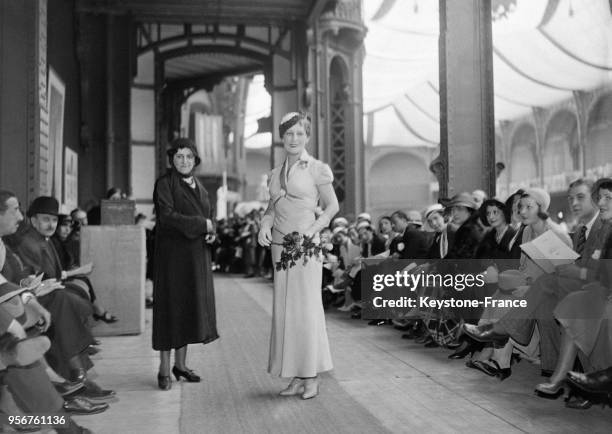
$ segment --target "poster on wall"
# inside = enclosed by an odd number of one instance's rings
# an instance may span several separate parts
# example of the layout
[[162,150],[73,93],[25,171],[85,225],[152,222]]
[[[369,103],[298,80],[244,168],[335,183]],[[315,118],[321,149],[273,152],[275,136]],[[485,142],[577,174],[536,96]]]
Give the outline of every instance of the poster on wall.
[[66,147],[65,150],[64,173],[64,198],[63,202],[66,213],[78,207],[78,154],[70,148]]
[[65,100],[65,85],[53,68],[49,67],[48,80],[48,96],[47,100],[48,104],[49,133],[48,144],[47,178],[50,195],[62,202],[63,151],[64,149],[63,140],[64,114]]

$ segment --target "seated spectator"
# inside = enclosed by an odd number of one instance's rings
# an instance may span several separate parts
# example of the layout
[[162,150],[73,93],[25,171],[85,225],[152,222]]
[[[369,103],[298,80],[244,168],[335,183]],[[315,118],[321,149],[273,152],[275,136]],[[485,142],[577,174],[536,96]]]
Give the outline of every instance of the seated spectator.
[[112,323],[117,322],[117,318],[109,313],[100,303],[96,296],[92,283],[86,274],[88,267],[80,268],[80,255],[78,245],[80,242],[80,227],[72,228],[72,219],[69,215],[58,214],[58,224],[55,232],[51,238],[51,241],[58,255],[65,280],[80,286],[89,294],[89,299],[93,306],[94,310],[93,316],[96,321],[103,321],[107,323]]
[[[476,259],[480,259],[480,268],[487,279],[487,294],[491,294],[495,300],[517,298],[510,292],[506,292],[507,288],[500,282],[498,287],[498,274],[505,270],[518,267],[511,255],[509,245],[517,231],[509,224],[511,220],[511,208],[504,203],[494,199],[486,199],[479,209],[480,219],[483,224],[492,229],[486,233],[476,252]],[[479,352],[465,364],[469,367],[480,370],[489,376],[496,376],[502,380],[508,378],[511,374],[510,366],[513,347],[510,342],[500,349],[494,349],[491,345],[483,349],[483,344],[469,339],[466,345],[448,357],[452,359],[464,358],[469,353]],[[509,311],[510,308],[492,307],[486,307],[478,323],[479,325],[492,324]]]
[[385,246],[388,251],[390,245],[393,240],[398,234],[393,231],[392,221],[390,216],[383,216],[379,218],[378,227],[378,232],[381,237],[385,240]]
[[452,241],[453,233],[449,233],[447,226],[447,222],[444,213],[444,207],[439,204],[434,204],[427,208],[424,214],[424,216],[428,224],[433,230],[435,235],[427,255],[427,259],[441,259],[445,257],[448,252],[449,245]]
[[75,208],[77,209],[72,210],[70,214],[70,216],[73,222],[73,224],[77,227],[87,226],[89,224],[87,214],[85,211],[79,208]]
[[357,230],[361,241],[362,249],[362,258],[367,258],[381,253],[385,251],[385,242],[383,238],[374,232],[374,228],[367,221],[363,221],[357,225]]
[[[581,363],[586,371],[596,371],[608,367],[612,358],[612,306],[609,301],[612,288],[612,232],[606,231],[606,239],[602,245],[600,240],[593,240],[591,244],[596,244],[596,250],[586,248],[590,237],[598,238],[595,222],[607,227],[612,220],[612,179],[605,178],[598,181],[593,190],[593,197],[598,201],[599,213],[596,221],[592,223],[589,235],[584,234],[585,218],[579,224],[577,237],[586,237],[586,241],[577,241],[586,245],[582,248],[583,257],[587,257],[580,263],[583,267],[582,283],[592,281],[578,291],[574,290],[556,305],[553,315],[562,326],[561,331],[560,356],[557,360],[549,382],[536,385],[536,392],[546,397],[556,397],[561,393],[567,373],[573,368],[576,356],[579,355]],[[575,197],[570,196],[570,201],[582,202],[576,196],[585,190],[574,188]],[[574,402],[569,405],[578,408],[586,408],[585,402]],[[550,287],[549,291],[559,290],[557,287]],[[590,195],[587,195],[583,202],[590,200]],[[576,286],[581,286],[580,279],[576,283]],[[574,203],[575,207],[585,203]]]
[[[0,343],[0,352],[4,353],[1,380],[5,384],[19,408],[26,413],[63,414],[63,408],[79,411],[83,414],[103,411],[109,406],[105,404],[96,406],[91,403],[73,399],[65,403],[52,386],[46,373],[44,359],[41,359],[50,347],[49,339],[44,336],[26,338],[26,329],[35,326],[37,331],[47,331],[51,325],[51,314],[39,304],[37,298],[30,292],[20,291],[19,287],[10,281],[10,270],[6,262],[12,260],[12,255],[3,242],[1,237],[13,234],[23,219],[17,198],[11,192],[0,190]],[[68,425],[57,429],[58,433],[76,433],[89,431],[81,428],[69,419]],[[18,366],[17,370],[10,365]],[[74,386],[70,392],[75,392]]]
[[114,396],[114,391],[104,390],[87,378],[87,372],[93,365],[86,350],[95,342],[87,325],[87,319],[94,311],[87,295],[80,287],[75,288],[70,282],[60,283],[61,269],[58,256],[50,240],[56,229],[59,204],[56,199],[48,197],[39,197],[33,201],[28,211],[31,225],[20,232],[5,239],[10,241],[10,249],[7,244],[5,265],[2,273],[7,280],[19,283],[33,271],[37,274],[43,272],[46,279],[45,284],[37,298],[42,306],[50,312],[53,322],[47,333],[51,341],[51,347],[46,357],[49,364],[59,375],[70,380],[84,381],[86,386],[84,394],[95,399],[105,399]]
[[[537,279],[546,274],[536,263],[525,254],[521,254],[519,264],[519,270],[524,274],[525,280],[524,288],[527,305],[526,309],[515,309],[511,310],[492,326],[475,327],[466,325],[464,329],[469,336],[480,342],[506,341],[510,337],[519,344],[528,345],[534,334],[536,322],[541,320],[545,322],[550,315],[547,311],[554,308],[556,304],[549,297],[557,297],[554,292],[548,292],[545,288],[556,283],[574,285],[565,279],[557,280],[557,276],[545,277]],[[521,216],[526,227],[523,232],[521,244],[526,243],[538,237],[548,230],[552,231],[568,246],[572,246],[572,241],[567,234],[560,230],[557,224],[551,221],[546,213],[550,204],[550,196],[542,189],[533,188],[525,191],[521,197],[519,207]],[[549,352],[545,343],[541,355],[543,370],[550,370],[554,367],[556,360],[555,353],[551,348]],[[534,288],[528,287],[535,281]],[[547,327],[544,322],[542,327]]]
[[400,259],[426,259],[428,255],[431,240],[427,234],[420,230],[422,223],[420,213],[413,211],[409,213],[410,217],[402,211],[395,211],[391,216],[393,230],[399,234],[390,244],[389,248],[391,256]]

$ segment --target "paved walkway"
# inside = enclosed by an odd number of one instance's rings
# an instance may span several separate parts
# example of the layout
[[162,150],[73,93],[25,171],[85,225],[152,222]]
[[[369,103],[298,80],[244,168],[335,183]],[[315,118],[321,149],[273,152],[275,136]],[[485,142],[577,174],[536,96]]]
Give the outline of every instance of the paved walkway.
[[220,340],[206,346],[191,346],[187,363],[202,376],[204,381],[200,384],[174,383],[170,392],[156,390],[157,354],[150,349],[150,310],[147,333],[141,336],[102,338],[102,356],[95,362],[100,384],[117,390],[120,400],[103,414],[76,418],[79,422],[99,433],[336,433],[432,432],[441,433],[505,432],[608,433],[612,426],[612,409],[595,408],[585,411],[566,410],[561,399],[552,401],[535,397],[531,390],[540,379],[538,367],[523,362],[514,368],[514,374],[503,383],[465,367],[462,361],[447,360],[448,350],[427,349],[410,341],[400,340],[400,333],[390,327],[368,327],[365,321],[350,320],[346,314],[330,311],[326,317],[335,366],[333,373],[322,376],[321,396],[305,402],[297,398],[281,398],[276,395],[286,382],[266,375],[272,292],[270,284],[263,280],[217,275],[215,279]]

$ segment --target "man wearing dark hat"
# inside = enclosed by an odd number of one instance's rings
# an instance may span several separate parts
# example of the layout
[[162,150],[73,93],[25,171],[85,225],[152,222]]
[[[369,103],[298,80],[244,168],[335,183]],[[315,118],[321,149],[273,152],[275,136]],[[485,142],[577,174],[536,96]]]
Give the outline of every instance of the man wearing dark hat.
[[[66,405],[70,410],[77,410],[82,414],[92,413],[107,407],[103,405],[98,407],[88,402],[71,397],[67,404],[53,387],[45,370],[45,365],[42,356],[49,348],[49,339],[43,335],[34,339],[46,341],[46,346],[38,349],[37,357],[32,359],[32,348],[30,348],[29,360],[25,363],[19,363],[19,359],[24,359],[24,355],[17,354],[14,365],[28,365],[17,368],[9,367],[5,369],[1,377],[3,383],[7,386],[14,400],[22,410],[28,413],[63,414],[62,406]],[[9,247],[5,246],[0,238],[0,298],[3,302],[0,308],[0,333],[7,332],[19,339],[25,338],[27,332],[23,329],[30,320],[30,314],[25,314],[25,306],[33,314],[43,315],[45,325],[40,328],[46,331],[50,324],[49,312],[40,306],[35,296],[30,292],[23,292],[11,298],[7,292],[18,290],[19,286],[9,280],[15,280],[13,275],[14,269],[13,263],[16,257]],[[13,193],[0,189],[0,237],[9,236],[16,232],[23,217],[19,209],[19,202]],[[86,433],[90,431],[78,426],[69,417],[67,426],[55,428],[58,433]],[[2,319],[7,318],[7,312],[9,317],[14,316],[6,329],[3,325]],[[6,336],[2,336],[0,347],[5,348]],[[75,392],[80,385],[73,385],[69,391]]]
[[9,262],[7,253],[7,265],[11,266],[9,280],[17,282],[31,274],[45,273],[43,279],[57,279],[54,282],[50,280],[45,284],[47,290],[45,295],[37,297],[39,302],[51,313],[52,323],[47,333],[51,341],[51,347],[46,356],[48,363],[58,374],[67,379],[86,382],[86,389],[80,394],[93,399],[106,399],[114,396],[115,392],[100,389],[96,384],[86,379],[86,373],[93,365],[85,350],[95,342],[87,325],[88,318],[93,312],[92,305],[84,291],[78,286],[74,286],[69,282],[61,283],[62,269],[58,255],[50,239],[55,232],[58,220],[59,204],[55,198],[42,196],[33,201],[27,213],[30,225],[26,225],[16,234],[7,238],[7,245],[12,249],[11,254],[20,258]]

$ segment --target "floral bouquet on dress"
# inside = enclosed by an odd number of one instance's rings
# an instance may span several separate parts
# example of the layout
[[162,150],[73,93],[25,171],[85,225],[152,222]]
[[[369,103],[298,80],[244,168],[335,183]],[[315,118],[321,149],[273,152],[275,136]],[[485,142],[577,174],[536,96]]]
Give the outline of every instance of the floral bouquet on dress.
[[296,265],[299,260],[302,260],[303,265],[306,265],[311,258],[321,260],[321,252],[325,253],[326,251],[325,247],[320,244],[313,241],[314,235],[312,237],[308,237],[295,231],[284,236],[282,244],[283,249],[281,253],[280,260],[276,262],[276,271],[286,270]]

